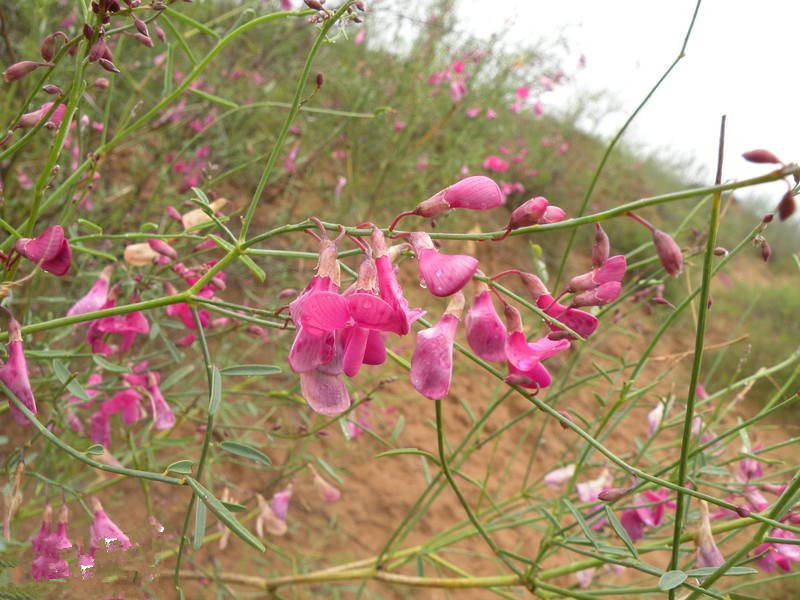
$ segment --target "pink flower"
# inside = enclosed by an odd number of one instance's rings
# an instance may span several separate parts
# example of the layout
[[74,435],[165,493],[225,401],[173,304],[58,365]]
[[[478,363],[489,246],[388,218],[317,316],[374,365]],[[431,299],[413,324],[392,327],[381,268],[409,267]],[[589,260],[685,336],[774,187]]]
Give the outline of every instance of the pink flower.
[[343,189],[347,183],[347,179],[341,175],[337,177],[337,182],[334,191],[335,198],[339,198],[341,194]]
[[[39,109],[22,115],[19,120],[17,126],[23,128],[31,128],[37,125],[47,114],[53,106],[53,102],[46,102]],[[50,117],[50,119],[45,126],[47,127],[60,125],[66,111],[66,104],[59,104]]]
[[452,297],[444,314],[435,326],[418,332],[416,338],[416,346],[411,361],[410,378],[414,389],[427,398],[434,400],[440,400],[448,394],[452,377],[453,359],[453,349],[455,334],[465,302],[464,296],[459,292]]
[[490,155],[483,161],[482,166],[485,170],[496,172],[503,172],[509,169],[509,163],[496,155]]
[[150,370],[147,374],[147,381],[146,390],[149,397],[151,410],[154,421],[154,429],[159,431],[172,428],[175,424],[176,420],[173,411],[165,399],[159,387],[160,377],[158,373]]
[[515,97],[520,100],[524,100],[528,98],[530,94],[530,87],[526,85],[518,87],[515,93]]
[[398,335],[405,335],[409,332],[411,324],[425,312],[420,309],[410,309],[408,302],[404,296],[402,288],[398,282],[395,270],[384,235],[381,230],[373,226],[371,241],[375,258],[378,288],[380,297],[390,304],[398,314],[403,316],[397,331]]
[[68,578],[70,573],[69,567],[66,560],[60,557],[60,551],[73,547],[67,535],[68,512],[65,505],[61,506],[56,532],[51,532],[52,509],[48,503],[44,512],[42,524],[39,532],[32,542],[34,553],[31,573],[34,580],[41,581],[48,581],[54,579]]
[[400,132],[404,130],[407,126],[406,122],[399,119],[398,119],[394,121],[393,126],[394,131],[399,133]]
[[341,491],[323,478],[314,467],[312,463],[308,463],[307,467],[311,473],[313,478],[313,485],[323,501],[330,503],[337,502],[341,497]]
[[506,304],[505,310],[508,332],[505,350],[510,376],[516,376],[513,380],[523,387],[532,388],[544,388],[551,384],[552,378],[546,368],[540,362],[570,347],[570,343],[568,339],[552,340],[546,337],[528,344],[522,325],[521,315],[518,310],[510,305]]
[[101,547],[101,541],[110,549],[115,549],[119,547],[126,549],[130,548],[131,544],[130,540],[122,531],[108,516],[105,512],[100,502],[97,498],[92,498],[92,508],[94,512],[94,520],[90,528],[91,538],[91,546],[97,548]]
[[[38,414],[36,404],[29,380],[27,363],[25,359],[20,325],[9,313],[8,326],[9,340],[7,346],[8,360],[0,369],[0,379],[14,394],[34,415]],[[17,422],[22,425],[28,425],[29,421],[9,398],[9,404],[11,412]]]
[[[597,318],[589,313],[574,308],[570,308],[555,302],[555,300],[549,293],[539,296],[536,303],[539,308],[543,309],[545,313],[564,324],[584,338],[589,336],[596,330],[598,323]],[[553,331],[561,331],[560,328],[548,322],[548,327]]]
[[618,255],[609,258],[600,266],[587,273],[573,277],[568,284],[567,292],[574,293],[587,291],[595,289],[603,284],[611,282],[621,282],[625,274],[627,264],[624,255]]
[[354,37],[354,44],[358,45],[362,44],[365,38],[366,34],[366,30],[362,28],[358,31]]
[[507,330],[497,313],[493,304],[490,290],[488,285],[482,282],[477,282],[478,291],[465,318],[466,336],[471,349],[482,359],[492,362],[503,362],[506,358],[505,346],[507,335]]
[[468,91],[465,81],[461,79],[451,81],[450,87],[450,91],[451,99],[455,102],[459,102],[467,95]]
[[580,482],[576,484],[576,491],[579,498],[583,503],[589,503],[597,501],[600,493],[605,490],[610,488],[613,483],[613,477],[608,469],[605,467],[597,478],[584,482]]
[[470,118],[475,118],[481,113],[483,109],[480,107],[471,107],[466,109],[465,114]]
[[[746,482],[752,479],[759,479],[763,477],[763,470],[760,462],[756,458],[745,457],[739,461],[736,477],[741,481]],[[758,444],[751,449],[754,451],[760,449],[762,445]],[[750,453],[751,451],[743,447],[741,451]]]
[[[790,572],[792,568],[791,562],[800,562],[800,545],[794,544],[774,542],[769,542],[758,546],[755,550],[756,555],[766,553],[757,562],[759,567],[768,572],[774,571],[776,566],[786,572]],[[797,537],[792,532],[777,528],[773,528],[768,536],[775,538],[780,538],[795,541]]]
[[275,513],[272,507],[261,494],[257,494],[257,500],[260,512],[256,519],[255,526],[256,532],[259,537],[265,537],[265,531],[270,534],[276,536],[284,536],[288,530],[286,520],[278,517]]
[[39,264],[42,270],[58,276],[66,274],[71,264],[71,250],[68,242],[65,237],[63,229],[59,224],[48,228],[35,239],[21,238],[16,241],[14,247],[16,252],[35,263]]
[[97,311],[101,309],[106,303],[108,299],[110,277],[113,270],[113,266],[106,266],[87,294],[78,300],[67,312],[67,316],[79,315]]
[[284,162],[284,168],[287,173],[291,174],[295,174],[297,171],[296,161],[299,150],[299,143],[295,143],[290,150]]
[[492,120],[496,119],[497,115],[497,113],[492,109],[490,108],[486,110],[486,119],[488,120]]
[[312,370],[300,373],[301,394],[313,411],[326,416],[336,416],[346,411],[351,403],[348,390],[338,374],[328,374],[318,367]]
[[652,437],[658,429],[663,419],[664,413],[664,403],[658,402],[654,408],[647,414],[648,428],[648,434]]
[[410,234],[410,240],[416,255],[421,276],[429,292],[435,296],[443,297],[449,296],[462,289],[469,281],[478,269],[478,260],[473,257],[465,255],[449,255],[443,254],[436,250],[429,235],[423,232],[415,232]]
[[533,105],[534,114],[538,116],[541,116],[544,112],[542,102],[538,100]]
[[711,529],[707,502],[701,499],[701,522],[695,540],[697,546],[696,553],[696,565],[698,568],[719,567],[725,563],[725,560],[714,541]]
[[576,468],[575,464],[570,464],[556,469],[547,473],[543,479],[545,483],[552,486],[556,486],[564,483],[570,480],[574,474]]
[[542,224],[556,223],[562,221],[566,218],[566,214],[564,210],[556,206],[551,205],[546,208],[544,215],[537,223]]

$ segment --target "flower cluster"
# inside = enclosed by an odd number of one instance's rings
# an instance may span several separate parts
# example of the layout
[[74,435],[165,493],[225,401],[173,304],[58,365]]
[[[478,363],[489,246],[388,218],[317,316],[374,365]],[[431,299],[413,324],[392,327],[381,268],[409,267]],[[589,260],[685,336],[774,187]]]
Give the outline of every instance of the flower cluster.
[[[446,310],[437,323],[418,332],[410,369],[410,382],[420,394],[435,401],[447,396],[452,381],[454,340],[466,303],[461,291],[478,273],[479,262],[474,256],[443,253],[427,233],[419,231],[402,234],[409,241],[389,248],[383,232],[373,225],[369,243],[358,242],[364,254],[356,282],[341,294],[339,290],[341,276],[336,247],[342,236],[332,241],[320,222],[320,250],[316,273],[303,292],[288,306],[297,333],[288,357],[291,368],[300,374],[301,391],[312,410],[330,416],[341,414],[350,406],[349,392],[340,375],[355,376],[363,365],[379,365],[386,361],[386,335],[408,335],[411,324],[423,314],[420,309],[409,309],[392,260],[410,246],[417,262],[421,286],[434,296],[450,298]],[[597,318],[578,307],[600,306],[611,302],[619,293],[626,266],[624,256],[609,257],[609,242],[603,231],[598,227],[594,252],[594,269],[573,279],[558,298],[553,297],[538,276],[518,271],[507,271],[498,275],[517,273],[543,315],[549,318],[549,333],[530,343],[518,310],[502,299],[505,324],[495,310],[487,277],[480,273],[474,300],[466,316],[466,336],[471,349],[483,360],[507,363],[507,383],[536,390],[549,386],[553,378],[541,362],[570,348],[570,338],[591,336],[597,326]],[[438,192],[412,210],[399,214],[388,228],[391,232],[402,218],[410,216],[433,218],[451,209],[486,210],[502,205],[504,197],[498,185],[486,176],[474,176],[462,180]],[[564,211],[537,196],[514,211],[506,232],[531,223],[553,222],[564,218]],[[557,302],[565,293],[573,296],[569,306]]]

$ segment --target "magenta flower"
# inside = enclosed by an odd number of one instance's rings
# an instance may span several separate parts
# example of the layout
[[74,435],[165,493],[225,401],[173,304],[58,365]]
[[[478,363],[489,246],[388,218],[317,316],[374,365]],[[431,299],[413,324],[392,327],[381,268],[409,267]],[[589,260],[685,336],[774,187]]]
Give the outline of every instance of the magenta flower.
[[99,310],[105,305],[108,299],[109,285],[111,274],[113,270],[113,266],[106,266],[87,294],[78,300],[67,312],[67,316],[81,315]]
[[[47,114],[53,106],[53,102],[46,102],[39,109],[22,115],[19,120],[17,126],[25,129],[35,127]],[[50,117],[50,120],[44,125],[47,127],[54,127],[60,125],[66,111],[66,104],[59,104]]]
[[414,389],[424,396],[432,400],[440,400],[448,394],[452,377],[453,359],[453,348],[456,331],[465,302],[464,296],[459,292],[452,297],[444,314],[435,326],[418,332],[416,338],[416,346],[411,361],[410,378]]
[[410,233],[410,241],[417,257],[420,274],[429,292],[435,296],[444,297],[449,296],[462,289],[469,281],[478,269],[478,260],[473,257],[465,255],[448,255],[440,253],[434,246],[430,236],[423,232]]
[[[6,363],[0,367],[0,379],[9,389],[34,415],[38,414],[35,400],[29,380],[27,363],[25,358],[20,325],[9,313],[8,326],[9,341],[7,345],[8,359]],[[11,412],[17,422],[22,425],[28,425],[29,421],[9,398],[9,404]]]
[[505,326],[496,311],[492,301],[490,289],[488,285],[482,282],[476,282],[478,292],[474,298],[471,306],[465,317],[465,323],[467,340],[471,348],[480,358],[492,362],[503,362],[506,358],[505,344],[508,333]]
[[[760,462],[756,458],[745,457],[739,461],[736,476],[740,481],[747,482],[753,479],[759,479],[763,477],[763,469]],[[750,453],[761,448],[761,444],[753,446],[752,451],[742,447],[742,451]]]
[[69,577],[70,571],[66,560],[59,555],[60,551],[73,547],[67,535],[68,510],[65,505],[61,507],[55,533],[51,531],[52,510],[48,502],[45,508],[42,525],[38,534],[32,541],[34,553],[31,572],[33,579],[40,582]]
[[410,330],[410,325],[425,312],[420,309],[410,309],[408,302],[405,298],[397,277],[390,252],[387,248],[384,235],[377,227],[373,227],[371,239],[376,264],[378,289],[380,297],[389,303],[402,318],[399,322],[398,335],[406,335]]
[[549,205],[546,209],[543,216],[539,219],[538,224],[545,224],[556,223],[562,221],[566,218],[566,214],[564,210],[559,207],[553,205]]
[[521,316],[518,310],[510,305],[506,304],[505,313],[508,331],[505,352],[508,363],[509,375],[518,386],[537,389],[549,386],[552,382],[552,378],[546,368],[542,365],[541,361],[569,348],[570,344],[568,339],[554,340],[545,337],[528,344],[523,328]]
[[68,242],[65,237],[63,228],[59,225],[48,227],[39,237],[33,239],[27,238],[21,238],[16,241],[14,247],[17,253],[38,264],[45,271],[57,276],[63,275],[69,270],[71,263],[71,250]]
[[494,240],[499,241],[507,237],[512,230],[540,223],[544,216],[549,204],[546,198],[540,196],[529,199],[513,210],[509,222],[506,227],[503,235]]
[[156,372],[150,370],[147,374],[147,382],[146,391],[149,397],[150,402],[150,406],[154,421],[154,430],[164,430],[172,428],[175,425],[176,419],[171,408],[164,398],[159,386],[160,380],[160,375]]
[[[787,573],[792,570],[792,562],[800,562],[800,545],[787,543],[769,542],[758,546],[755,550],[756,555],[763,553],[765,555],[758,559],[757,564],[759,567],[768,572],[773,572],[776,566]],[[773,528],[768,536],[775,538],[780,538],[795,541],[797,537],[792,532],[777,528]]]
[[627,264],[624,255],[617,255],[609,258],[600,266],[587,273],[573,277],[568,284],[568,292],[573,293],[583,292],[596,289],[603,284],[614,282],[621,282],[625,274]]
[[597,287],[573,296],[570,306],[574,308],[590,306],[603,306],[612,302],[619,296],[621,289],[621,283],[617,281],[612,281],[601,284]]
[[[537,300],[537,306],[542,309],[547,315],[556,319],[577,333],[585,338],[591,335],[596,330],[598,323],[597,318],[593,315],[575,308],[570,308],[555,302],[554,298],[548,294],[542,294]],[[561,331],[560,327],[547,323],[552,331]]]
[[131,543],[129,539],[122,531],[108,516],[105,512],[100,502],[97,498],[92,498],[92,508],[94,512],[94,520],[90,528],[91,540],[91,546],[95,548],[101,547],[101,541],[111,550],[121,547],[123,549],[130,549]]
[[[139,311],[135,311],[122,315],[115,315],[101,318],[91,322],[86,338],[87,342],[91,343],[92,352],[108,356],[117,352],[122,353],[128,350],[134,342],[137,335],[149,333],[149,323],[143,313]],[[106,334],[120,334],[120,345],[108,345],[105,341]],[[107,308],[116,304],[113,293],[103,308]]]
[[257,494],[256,498],[260,511],[256,519],[255,528],[257,535],[262,538],[265,537],[265,532],[275,536],[282,536],[286,534],[288,529],[285,519],[280,519],[275,513],[271,505],[261,494]]
[[[509,167],[509,162],[504,160],[496,155],[490,155],[483,161],[482,166],[485,170],[495,172],[505,172]],[[488,117],[488,113],[487,111],[487,119]]]

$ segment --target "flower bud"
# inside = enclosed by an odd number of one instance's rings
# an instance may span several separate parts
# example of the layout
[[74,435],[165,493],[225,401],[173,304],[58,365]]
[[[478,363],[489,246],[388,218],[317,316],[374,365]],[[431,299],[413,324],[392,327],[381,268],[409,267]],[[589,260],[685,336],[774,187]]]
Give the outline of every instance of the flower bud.
[[116,67],[112,61],[105,58],[100,58],[97,62],[105,71],[116,73],[120,73],[119,69]]
[[683,260],[680,248],[672,237],[660,230],[654,229],[652,233],[653,239],[657,254],[662,265],[667,273],[672,276],[676,276],[682,271]]
[[157,239],[149,239],[147,243],[150,247],[152,249],[158,253],[172,260],[176,260],[178,257],[177,253],[168,243],[161,239]]
[[725,247],[718,246],[713,250],[713,254],[716,256],[726,256],[728,253],[727,249],[723,248]]
[[511,230],[535,224],[544,216],[549,204],[547,200],[543,197],[539,196],[530,199],[523,203],[512,212],[507,228]]
[[155,28],[156,37],[163,43],[167,42],[166,41],[166,36],[164,31],[161,27],[157,26]]
[[625,488],[613,487],[602,490],[598,494],[598,499],[605,502],[615,501],[625,495],[629,490]]
[[154,46],[152,39],[147,35],[142,34],[138,32],[132,36],[140,43],[146,47],[153,48]]
[[23,61],[10,65],[3,73],[3,80],[8,83],[19,80],[37,68],[45,66],[54,66],[49,64],[39,63],[32,61]]
[[566,213],[562,208],[555,206],[551,205],[546,208],[543,216],[538,220],[538,224],[546,224],[555,223],[563,221],[566,217]]
[[310,8],[314,10],[322,11],[324,8],[321,2],[317,0],[304,0],[305,4]]
[[109,80],[104,77],[100,77],[95,80],[92,85],[95,89],[102,90],[106,90],[109,86]]
[[768,262],[771,255],[771,248],[766,240],[762,240],[760,246],[761,252],[761,256],[764,262]]
[[44,61],[49,63],[54,58],[56,50],[57,39],[61,37],[65,44],[68,40],[67,35],[60,31],[57,31],[45,37],[40,47],[40,53]]
[[773,214],[765,214],[762,220],[763,223],[767,224],[772,222],[774,217]]
[[592,258],[593,266],[597,268],[601,267],[606,261],[608,259],[610,252],[610,243],[607,235],[602,228],[599,223],[595,223],[595,233],[594,242],[592,250]]
[[747,518],[748,517],[752,514],[751,510],[747,507],[743,505],[737,505],[735,508],[737,515],[743,518]]
[[756,149],[743,153],[742,155],[745,160],[755,163],[780,164],[783,162],[771,152],[765,149]]
[[52,95],[57,95],[62,94],[61,88],[56,85],[52,84],[45,84],[42,89],[45,93]]
[[779,218],[782,222],[786,220],[796,211],[796,204],[792,190],[788,190],[782,198],[778,205],[777,209]]
[[139,18],[134,15],[133,17],[134,25],[138,32],[143,35],[149,37],[149,32],[146,24],[143,20]]

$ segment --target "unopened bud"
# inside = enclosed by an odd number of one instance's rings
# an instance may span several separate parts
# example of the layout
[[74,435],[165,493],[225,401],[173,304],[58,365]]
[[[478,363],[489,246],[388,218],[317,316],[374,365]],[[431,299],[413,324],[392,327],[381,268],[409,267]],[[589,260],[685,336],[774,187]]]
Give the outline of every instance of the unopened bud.
[[95,89],[102,90],[106,90],[109,86],[109,80],[104,77],[100,77],[95,80],[92,85]]
[[97,61],[104,70],[115,73],[120,73],[119,69],[114,65],[114,63],[109,60],[104,58],[101,58]]
[[750,162],[756,163],[779,164],[783,162],[771,152],[765,149],[756,149],[743,153],[742,155],[744,159]]
[[85,23],[82,30],[84,37],[88,40],[89,40],[93,37],[94,33],[94,31],[92,27],[87,23]]
[[762,220],[763,223],[771,223],[774,217],[774,215],[772,214],[765,214]]
[[138,32],[132,36],[140,43],[145,46],[152,49],[154,45],[152,40],[148,35],[142,34]]
[[43,86],[43,91],[48,94],[53,95],[57,95],[62,94],[61,88],[56,85],[52,84],[48,84]]
[[595,231],[594,244],[592,250],[592,262],[594,267],[599,268],[605,263],[609,256],[610,252],[610,243],[607,235],[602,228],[599,223],[595,223]]
[[744,518],[751,516],[752,512],[749,508],[743,505],[737,505],[735,508],[736,513],[741,517]]
[[155,239],[149,239],[147,243],[153,250],[162,255],[170,259],[175,260],[178,258],[177,252],[166,242],[163,240],[153,238]]
[[574,336],[568,332],[563,330],[558,330],[556,331],[551,331],[547,336],[547,338],[553,341],[556,341],[564,339],[574,339]]
[[724,247],[716,247],[713,252],[715,256],[725,256],[729,253],[728,252]]
[[672,237],[660,230],[654,228],[653,233],[653,241],[660,261],[666,272],[672,276],[676,276],[682,271],[683,260],[680,248]]
[[52,66],[32,61],[22,61],[11,65],[3,73],[3,80],[8,83],[19,80],[34,70],[42,66]]
[[156,37],[163,43],[167,42],[166,41],[166,37],[165,33],[163,29],[157,26],[155,28]]
[[58,38],[63,38],[65,44],[68,40],[67,35],[60,31],[57,31],[45,37],[40,47],[40,53],[44,61],[48,62],[52,61],[56,51],[56,46]]
[[134,25],[138,32],[144,35],[149,37],[149,32],[147,26],[145,22],[139,18],[135,16],[133,16]]
[[789,190],[782,198],[777,208],[779,219],[783,222],[790,217],[796,210],[796,204],[792,190]]
[[[574,423],[574,421],[569,413],[565,411],[559,409],[558,413],[568,421],[572,423]],[[559,422],[560,427],[565,430],[569,428],[566,424],[560,421]]]
[[324,78],[322,73],[317,73],[316,76],[316,88],[319,89],[321,88],[324,82]]
[[608,502],[610,501],[614,501],[620,498],[625,495],[629,491],[625,488],[614,487],[616,488],[609,488],[601,491],[598,495],[599,500]]
[[760,245],[761,251],[761,256],[764,262],[768,262],[771,255],[771,248],[766,240],[762,240]]
[[354,4],[354,5],[358,10],[363,12],[366,10],[364,2],[361,0],[357,0]]
[[305,4],[310,8],[314,10],[320,10],[318,11],[324,10],[322,3],[317,0],[304,0]]

